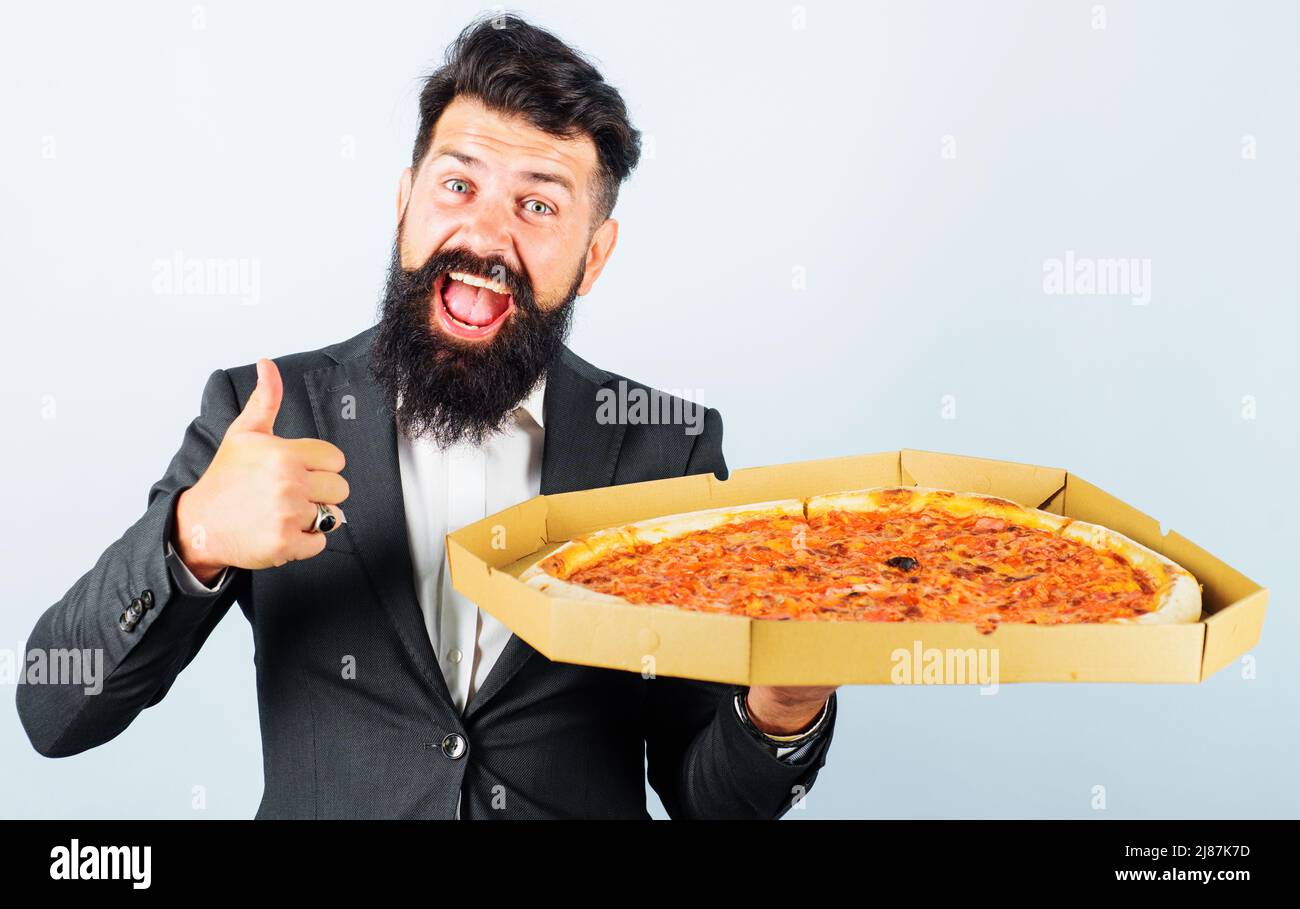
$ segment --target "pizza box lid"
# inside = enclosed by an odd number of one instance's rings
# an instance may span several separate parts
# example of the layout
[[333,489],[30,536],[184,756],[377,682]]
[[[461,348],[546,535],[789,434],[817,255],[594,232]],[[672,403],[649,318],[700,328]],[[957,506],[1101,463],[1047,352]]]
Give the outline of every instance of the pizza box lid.
[[[945,684],[995,685],[1004,682],[1200,682],[1249,650],[1260,638],[1268,590],[1153,518],[1064,469],[903,448],[897,451],[736,470],[725,480],[706,474],[535,497],[447,535],[446,545],[453,586],[549,659],[584,665],[742,685]],[[1034,625],[1006,623],[983,635],[968,623],[781,621],[552,597],[522,584],[517,575],[565,541],[596,530],[664,515],[884,485],[918,485],[1000,496],[1025,505],[1109,527],[1185,566],[1202,585],[1202,620],[1184,625]]]

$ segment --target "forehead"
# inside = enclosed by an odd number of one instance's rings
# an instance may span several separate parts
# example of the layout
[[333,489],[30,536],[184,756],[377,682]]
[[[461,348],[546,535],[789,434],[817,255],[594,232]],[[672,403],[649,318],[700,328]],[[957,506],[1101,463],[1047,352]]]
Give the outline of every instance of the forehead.
[[597,151],[589,136],[583,135],[570,139],[557,137],[538,129],[519,116],[504,115],[488,108],[475,98],[457,97],[445,108],[438,120],[425,158],[425,162],[449,149],[469,154],[491,166],[503,166],[513,170],[539,170],[535,165],[545,165],[544,169],[565,174],[581,189],[587,187],[598,165]]

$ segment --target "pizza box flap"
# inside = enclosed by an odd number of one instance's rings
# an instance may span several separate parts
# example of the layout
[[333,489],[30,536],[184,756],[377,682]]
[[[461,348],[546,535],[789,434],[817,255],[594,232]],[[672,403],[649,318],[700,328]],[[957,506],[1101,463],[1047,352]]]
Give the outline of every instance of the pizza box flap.
[[899,451],[870,455],[860,455],[733,471],[725,481],[710,473],[547,496],[549,508],[546,528],[549,541],[557,542],[614,525],[683,512],[793,498],[899,482]]
[[1063,513],[1077,519],[1109,527],[1176,562],[1191,572],[1201,586],[1203,618],[1197,625],[1204,628],[1205,637],[1198,681],[1208,677],[1254,647],[1260,638],[1267,601],[1267,590],[1173,529],[1165,530],[1157,520],[1075,474],[1068,474],[1063,497]]
[[1065,470],[1002,461],[909,449],[736,470],[725,481],[708,474],[622,485],[599,490],[603,495],[591,496],[592,490],[548,496],[547,537],[554,543],[614,525],[687,511],[817,495],[887,485],[920,485],[992,494],[1029,506],[1060,511],[1059,496],[1066,482]]
[[[1234,660],[1259,641],[1268,591],[1174,531],[1162,532],[1159,522],[1078,476],[1061,469],[902,448],[897,451],[737,470],[725,481],[708,474],[536,497],[447,535],[447,550],[453,585],[548,658],[573,663],[739,684],[847,684],[896,683],[901,656],[958,655],[959,661],[993,660],[999,681],[1198,682]],[[518,582],[518,574],[567,539],[599,529],[663,515],[892,484],[913,484],[987,493],[1108,526],[1186,566],[1202,584],[1206,618],[1190,625],[1001,625],[992,635],[981,635],[968,624],[778,622],[623,604],[609,604],[550,597]],[[979,681],[976,663],[971,661],[968,682]]]
[[904,449],[900,454],[900,485],[913,485],[992,495],[1008,499],[1024,506],[1061,513],[1060,495],[1066,484],[1066,470],[997,460],[957,456],[935,452]]

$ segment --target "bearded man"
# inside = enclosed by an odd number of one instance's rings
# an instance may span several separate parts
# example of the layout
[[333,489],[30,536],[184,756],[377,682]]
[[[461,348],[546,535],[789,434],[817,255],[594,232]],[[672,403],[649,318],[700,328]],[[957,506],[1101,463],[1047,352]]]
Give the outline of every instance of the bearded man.
[[378,324],[337,345],[213,372],[178,453],[149,494],[147,511],[37,623],[27,649],[102,648],[105,660],[102,692],[64,684],[20,685],[17,704],[30,740],[44,756],[69,756],[110,741],[163,696],[234,602],[252,625],[265,783],[257,818],[462,818],[645,817],[647,777],[672,817],[778,817],[806,793],[825,760],[836,712],[833,689],[726,686],[551,662],[449,586],[444,535],[531,496],[706,472],[726,478],[719,413],[676,400],[673,412],[699,416],[676,424],[615,422],[600,416],[600,400],[611,388],[653,390],[584,362],[563,345],[576,299],[589,293],[615,249],[619,224],[611,217],[620,185],[638,162],[640,141],[618,92],[581,55],[553,35],[514,16],[498,16],[466,27],[422,89],[412,165],[402,172],[397,198],[397,233]]

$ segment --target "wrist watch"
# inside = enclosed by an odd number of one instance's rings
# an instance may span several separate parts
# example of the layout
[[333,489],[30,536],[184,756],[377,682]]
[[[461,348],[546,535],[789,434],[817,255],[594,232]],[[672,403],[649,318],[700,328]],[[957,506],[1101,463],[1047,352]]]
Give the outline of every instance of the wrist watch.
[[824,724],[829,711],[829,698],[817,720],[807,731],[790,735],[780,735],[765,733],[756,726],[749,715],[746,704],[747,687],[737,688],[734,697],[735,708],[743,726],[749,734],[766,747],[781,752],[788,752],[809,742],[819,734]]

